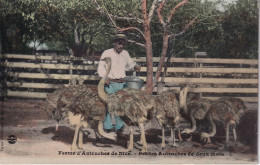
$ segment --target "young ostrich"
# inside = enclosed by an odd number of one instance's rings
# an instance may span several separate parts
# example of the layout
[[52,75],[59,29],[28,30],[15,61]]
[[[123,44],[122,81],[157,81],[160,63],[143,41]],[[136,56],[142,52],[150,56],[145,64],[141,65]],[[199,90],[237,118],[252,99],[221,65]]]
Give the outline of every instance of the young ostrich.
[[59,121],[65,118],[67,113],[60,110],[62,109],[58,108],[58,103],[61,96],[68,88],[77,88],[76,83],[76,79],[72,79],[71,78],[69,87],[61,88],[58,89],[51,93],[47,93],[46,98],[45,106],[45,110],[47,114],[52,120],[56,120],[57,122],[56,127],[56,131],[58,131],[58,125]]
[[[104,85],[107,77],[110,71],[111,65],[107,64],[107,68],[106,77],[102,78],[99,84],[98,93],[100,97],[107,105],[108,112],[112,115],[114,115],[121,116],[122,120],[128,125],[130,126],[130,143],[127,150],[132,152],[133,148],[133,130],[132,125],[138,124],[139,128],[141,132],[141,139],[140,141],[143,146],[142,151],[142,152],[146,152],[147,150],[147,145],[145,136],[144,123],[145,123],[150,119],[152,114],[152,110],[154,106],[154,99],[151,95],[147,94],[143,91],[138,90],[129,88],[122,89],[115,93],[111,94],[107,94],[104,90]],[[105,60],[109,59],[111,60],[112,59],[108,58]]]
[[62,111],[58,110],[57,103],[60,95],[63,91],[63,88],[60,88],[56,90],[52,93],[48,93],[46,97],[45,110],[45,111],[49,117],[53,120],[56,120],[57,122],[56,127],[56,131],[58,131],[58,125],[59,121],[65,118],[66,114],[67,113],[62,113]]
[[[68,121],[68,122],[75,130],[73,141],[71,149],[74,150],[81,149],[83,145],[83,128],[94,128],[95,134],[113,140],[117,139],[115,133],[105,133],[103,129],[103,120],[105,119],[106,109],[105,105],[99,97],[98,94],[97,86],[89,85],[70,85],[69,87],[57,90],[51,94],[47,96],[46,100],[48,105],[46,110],[47,114],[51,115],[53,119],[59,120],[64,119]],[[76,143],[78,140],[78,146]]]
[[[66,118],[66,119],[75,129],[73,141],[72,146],[72,150],[81,149],[83,148],[83,133],[85,128],[93,128],[96,135],[96,137],[99,136],[116,141],[116,134],[112,132],[108,133],[104,132],[103,127],[103,122],[105,118],[106,114],[106,106],[103,101],[102,101],[98,95],[98,91],[96,86],[88,86],[89,91],[88,89],[79,95],[75,97],[74,103],[70,104],[71,105],[66,108],[68,110],[68,114]],[[78,145],[76,144],[77,142],[78,140]]]
[[229,126],[232,126],[233,134],[235,143],[237,141],[236,126],[237,125],[239,124],[240,120],[240,119],[245,113],[247,109],[246,105],[245,105],[244,101],[238,98],[230,97],[221,97],[221,98],[216,101],[219,101],[218,104],[223,104],[223,101],[226,104],[228,104],[228,106],[233,112],[234,116],[234,120],[235,122],[230,123],[226,123],[226,143],[230,142],[229,141]]
[[212,131],[210,133],[202,132],[201,137],[203,139],[208,139],[216,134],[216,126],[215,122],[219,122],[223,124],[225,128],[226,132],[226,146],[229,142],[229,127],[232,126],[233,126],[234,139],[235,143],[237,138],[235,126],[238,121],[239,123],[237,115],[235,111],[235,107],[231,104],[226,101],[218,100],[216,102],[215,100],[209,109],[209,110],[207,114],[207,117],[212,127]]
[[187,134],[193,133],[196,129],[196,120],[202,120],[206,118],[206,115],[210,107],[213,102],[212,100],[201,98],[197,95],[191,94],[187,95],[189,88],[190,87],[186,86],[180,92],[180,107],[183,111],[182,112],[186,115],[188,115],[191,121],[192,128],[191,126],[190,130],[189,128],[185,128],[182,132],[183,133],[189,133]]
[[[247,109],[246,105],[245,105],[244,101],[238,98],[230,97],[221,97],[221,98],[217,100],[222,101],[224,101],[231,105],[232,106],[234,106],[234,110],[237,118],[236,121],[239,122],[240,118],[246,113]],[[236,124],[238,124],[237,122]]]
[[177,101],[174,90],[167,90],[169,91],[165,91],[156,96],[155,97],[155,103],[154,114],[153,114],[156,118],[161,127],[162,131],[162,140],[161,149],[165,148],[165,128],[167,125],[170,126],[171,132],[171,139],[173,142],[173,146],[175,147],[177,146],[175,142],[175,132],[176,128],[178,130],[179,140],[182,140],[180,134],[179,130],[180,114],[179,102]]

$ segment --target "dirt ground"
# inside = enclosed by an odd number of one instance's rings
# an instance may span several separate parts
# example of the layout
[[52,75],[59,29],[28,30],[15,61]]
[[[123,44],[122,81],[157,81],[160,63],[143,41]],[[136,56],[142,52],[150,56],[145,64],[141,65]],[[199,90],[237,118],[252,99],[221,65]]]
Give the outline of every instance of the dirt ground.
[[[147,163],[176,164],[226,164],[230,163],[237,164],[257,164],[257,131],[256,127],[257,123],[257,115],[251,113],[248,118],[244,118],[244,122],[250,125],[238,125],[238,144],[237,146],[232,143],[230,147],[226,149],[219,149],[223,144],[225,137],[220,128],[216,137],[212,139],[213,144],[203,144],[199,139],[199,134],[195,133],[189,142],[190,135],[182,135],[184,141],[177,142],[178,148],[171,147],[171,142],[167,141],[165,150],[160,150],[161,136],[161,131],[157,122],[154,120],[146,124],[146,137],[148,144],[148,153],[140,153],[142,146],[137,143],[140,137],[137,127],[135,128],[134,145],[134,151],[126,153],[127,138],[120,139],[116,142],[104,139],[100,139],[96,140],[94,132],[90,129],[85,132],[84,137],[84,149],[73,152],[70,149],[74,133],[74,130],[64,121],[60,121],[58,131],[55,130],[56,121],[49,120],[45,113],[43,100],[27,100],[9,99],[1,103],[1,144],[0,159],[2,164],[9,163],[61,163],[65,164],[70,163],[94,164],[95,163],[114,164],[119,163],[136,164]],[[14,144],[10,144],[7,139],[10,135],[14,135],[18,138]],[[129,132],[129,128],[125,125],[124,134],[127,136]],[[186,127],[190,125],[185,121],[182,125]],[[169,131],[165,132],[169,135]]]

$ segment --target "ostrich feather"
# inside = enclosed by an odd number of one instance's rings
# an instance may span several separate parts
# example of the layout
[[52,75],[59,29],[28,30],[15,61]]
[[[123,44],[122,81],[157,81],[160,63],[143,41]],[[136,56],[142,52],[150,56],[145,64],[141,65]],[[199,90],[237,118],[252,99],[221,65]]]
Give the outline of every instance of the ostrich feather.
[[229,122],[231,121],[235,121],[235,107],[232,105],[231,105],[225,101],[217,100],[219,101],[214,101],[210,107],[209,112],[212,116],[213,120],[216,121],[220,122],[225,125]]
[[240,98],[230,97],[223,97],[219,99],[219,101],[223,101],[229,104],[229,105],[234,107],[233,109],[235,113],[236,123],[238,124],[240,122],[240,118],[246,113],[247,108],[243,100],[239,99]]
[[140,91],[135,89],[126,88],[121,90],[117,92],[109,95],[108,100],[108,107],[109,113],[114,114],[120,116],[125,116],[129,118],[132,122],[139,122],[143,120],[143,117],[147,117],[148,111],[149,110],[153,108],[154,100],[152,96],[144,93],[144,91]]
[[70,111],[75,115],[80,114],[83,116],[84,120],[94,120],[92,119],[99,120],[104,120],[106,112],[106,107],[104,103],[100,98],[98,95],[97,91],[97,87],[93,88],[90,88],[82,93],[76,97],[76,101],[69,106]]
[[48,93],[46,97],[45,110],[47,114],[47,116],[53,120],[57,120],[58,121],[64,118],[64,116],[63,116],[61,111],[58,110],[58,108],[57,103],[61,93],[62,93],[64,89],[62,88],[56,90],[52,93]]
[[162,123],[165,124],[169,122],[167,121],[171,121],[170,124],[173,124],[176,118],[180,117],[179,103],[176,98],[176,94],[175,91],[171,90],[167,91],[162,92],[160,95],[155,96],[155,108],[154,115],[159,117],[160,118]]

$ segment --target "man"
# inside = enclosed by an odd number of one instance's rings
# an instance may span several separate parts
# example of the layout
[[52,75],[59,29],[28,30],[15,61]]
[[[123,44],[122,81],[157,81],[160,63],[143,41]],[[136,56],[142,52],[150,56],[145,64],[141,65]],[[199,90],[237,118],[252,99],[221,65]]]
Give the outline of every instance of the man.
[[[141,67],[134,62],[132,60],[129,54],[125,49],[124,51],[124,47],[126,43],[126,37],[124,34],[118,33],[120,34],[115,35],[113,42],[113,48],[106,50],[102,53],[101,58],[102,59],[106,57],[110,57],[111,59],[111,69],[107,79],[106,84],[105,91],[110,94],[116,92],[121,89],[125,88],[125,83],[123,79],[126,75],[125,72],[131,70],[140,71]],[[104,128],[106,131],[110,131],[123,129],[124,124],[120,117],[118,116],[111,116],[107,111],[106,119],[105,117],[104,124]],[[100,77],[104,77],[106,72],[106,64],[104,61],[100,61],[99,64],[98,69],[98,73]]]

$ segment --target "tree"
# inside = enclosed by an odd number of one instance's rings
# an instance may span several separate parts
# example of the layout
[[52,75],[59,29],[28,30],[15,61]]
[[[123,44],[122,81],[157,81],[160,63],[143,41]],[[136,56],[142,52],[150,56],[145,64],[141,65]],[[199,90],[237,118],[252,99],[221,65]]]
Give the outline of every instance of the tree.
[[[145,48],[147,68],[146,90],[148,93],[152,93],[154,85],[156,84],[161,74],[168,48],[169,40],[175,37],[183,34],[190,28],[192,24],[199,19],[204,19],[208,15],[201,14],[192,11],[192,5],[188,9],[189,13],[185,13],[185,17],[183,17],[177,21],[173,20],[173,18],[179,10],[182,10],[186,4],[190,3],[196,6],[200,6],[202,2],[199,0],[189,2],[189,0],[181,0],[177,1],[169,0],[168,1],[162,0],[153,0],[152,2],[144,0],[138,1],[133,0],[130,4],[125,4],[125,6],[121,3],[117,2],[117,0],[114,0],[107,3],[103,1],[93,0],[97,8],[101,14],[105,14],[108,18],[113,26],[119,31],[128,33],[130,36],[134,36],[134,40],[130,39],[129,41],[138,45]],[[156,29],[160,29],[160,33],[162,36],[162,41],[161,56],[159,64],[157,71],[155,75],[155,79],[153,81],[153,45],[152,34],[151,32]],[[157,20],[155,16],[155,15],[157,14]],[[158,41],[158,37],[156,40]],[[121,22],[126,21],[123,23]]]
[[[1,28],[1,32],[3,37],[4,49],[5,52],[24,52],[24,53],[28,51],[28,45],[31,41],[35,41],[37,40],[40,44],[50,39],[54,36],[61,35],[59,25],[58,27],[59,21],[57,11],[54,5],[53,5],[47,1],[40,1],[20,0],[14,1],[2,0],[1,3],[6,5],[8,8],[1,19],[2,23],[3,21],[3,25]],[[39,45],[35,45],[34,49],[35,48]]]
[[[99,21],[103,18],[97,17],[96,12],[90,5],[89,1],[72,0],[64,0],[66,1],[58,2],[57,0],[57,7],[59,10],[60,22],[60,26],[66,31],[64,31],[66,35],[61,38],[58,39],[61,40],[65,40],[69,41],[68,45],[66,46],[73,48],[76,56],[81,56],[86,55],[87,47],[91,47],[92,41],[93,43],[93,38],[101,31],[104,29],[104,25]],[[96,25],[99,24],[98,26]]]
[[29,53],[23,50],[28,49],[28,44],[32,41],[38,44],[34,45],[34,50],[40,44],[45,43],[62,41],[63,44],[59,45],[71,48],[76,44],[77,44],[83,47],[90,47],[96,43],[93,43],[95,37],[101,34],[101,32],[105,32],[112,28],[107,28],[106,21],[101,20],[104,18],[97,16],[97,11],[92,9],[90,1],[70,0],[58,1],[60,0],[45,0],[41,1],[21,0],[14,1],[8,0],[0,0],[0,9],[1,13],[0,18],[3,23],[1,27],[1,40],[3,44],[3,48],[5,52],[12,52]]
[[223,41],[220,48],[219,57],[224,58],[222,57],[229,58],[257,58],[258,56],[258,12],[257,1],[247,0],[239,0],[234,4],[228,5],[223,15],[220,19],[224,33],[223,34]]

